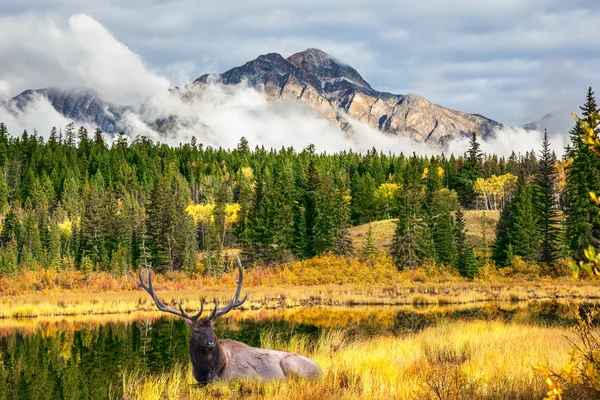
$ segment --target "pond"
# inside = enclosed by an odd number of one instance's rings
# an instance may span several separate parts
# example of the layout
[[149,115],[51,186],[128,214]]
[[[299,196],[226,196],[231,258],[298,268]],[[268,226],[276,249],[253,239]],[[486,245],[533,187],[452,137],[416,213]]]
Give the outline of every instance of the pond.
[[[156,313],[121,316],[94,316],[52,319],[0,320],[0,399],[43,399],[118,398],[122,397],[123,373],[136,370],[148,373],[160,373],[176,365],[189,363],[188,348],[189,329],[182,320]],[[320,333],[326,330],[344,328],[349,336],[406,335],[449,320],[500,320],[514,323],[552,325],[572,325],[574,321],[573,307],[556,301],[521,304],[506,304],[492,303],[476,306],[428,307],[312,307],[265,311],[234,311],[216,321],[217,337],[239,340],[253,346],[260,346],[262,337],[266,332],[284,339],[293,335],[306,335],[309,341],[316,341]]]

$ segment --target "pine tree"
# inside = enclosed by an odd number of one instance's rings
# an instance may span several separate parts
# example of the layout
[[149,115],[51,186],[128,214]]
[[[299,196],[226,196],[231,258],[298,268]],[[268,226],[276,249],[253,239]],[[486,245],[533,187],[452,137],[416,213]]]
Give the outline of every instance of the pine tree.
[[315,234],[315,229],[317,221],[317,216],[318,210],[317,206],[319,181],[320,180],[316,162],[311,158],[308,167],[307,172],[305,189],[302,197],[304,209],[305,233],[305,252],[304,257],[309,258],[315,256],[318,252]]
[[419,215],[420,196],[415,192],[410,190],[405,191],[399,197],[399,202],[398,206],[399,214],[393,238],[390,247],[390,253],[395,263],[399,270],[416,268],[419,264],[428,254],[427,247],[428,247],[426,230],[422,220]]
[[[566,172],[565,205],[566,220],[565,225],[565,239],[574,256],[578,260],[584,259],[583,251],[591,245],[596,247],[600,239],[600,216],[596,207],[589,197],[589,192],[598,192],[600,188],[600,160],[581,139],[583,132],[577,124],[570,132],[571,145],[570,152],[566,155],[573,160]],[[585,105],[581,107],[583,119],[590,119],[590,115],[598,110],[593,91],[589,88]]]
[[8,187],[5,179],[4,172],[0,167],[0,215],[5,210],[8,205]]
[[533,190],[530,183],[526,179],[522,173],[516,190],[510,202],[503,210],[496,228],[496,241],[494,247],[493,259],[500,265],[508,265],[508,249],[511,245],[511,251],[514,256],[519,256],[526,260],[536,260],[539,253],[539,227],[533,204]]
[[363,242],[362,249],[362,254],[365,259],[371,261],[376,258],[379,252],[378,248],[377,248],[373,234],[371,221],[370,223],[369,221],[367,233]]
[[482,165],[483,155],[480,149],[480,145],[477,140],[477,136],[475,132],[473,132],[469,144],[469,148],[465,156],[465,162],[456,179],[455,186],[460,201],[463,207],[471,209],[475,207],[475,203],[477,197],[474,191],[473,186],[475,182],[482,174]]
[[373,201],[376,185],[375,181],[368,172],[366,174],[360,175],[357,171],[352,175],[351,182],[351,218],[354,225],[366,223],[375,218],[375,205]]
[[21,223],[14,205],[9,210],[5,217],[2,225],[2,229],[0,233],[0,245],[6,245],[12,241],[19,242],[20,244],[21,238]]
[[450,266],[454,266],[456,262],[456,247],[454,237],[454,228],[453,219],[449,211],[444,211],[444,212],[436,216],[433,231],[433,236],[435,248],[436,260],[438,263]]
[[107,204],[106,193],[104,186],[104,180],[101,173],[98,173],[84,189],[84,194],[85,208],[81,219],[80,254],[86,256],[88,261],[93,264],[101,263],[104,254],[106,223],[105,217],[107,213],[105,208]]
[[477,261],[474,254],[472,245],[468,241],[464,218],[464,213],[461,207],[455,214],[455,239],[457,255],[456,265],[457,269],[462,276],[472,279],[476,275],[478,268]]
[[535,198],[534,211],[538,218],[538,228],[541,240],[540,247],[540,254],[539,261],[546,263],[551,263],[556,260],[558,241],[559,243],[559,223],[558,214],[555,202],[555,184],[557,172],[555,167],[556,161],[556,157],[551,151],[547,131],[545,131],[534,185],[535,191]]
[[335,224],[332,242],[333,250],[332,248],[333,253],[339,256],[350,256],[354,254],[353,242],[352,241],[349,230],[350,224],[350,196],[339,190],[335,197],[335,202],[333,212],[333,217]]

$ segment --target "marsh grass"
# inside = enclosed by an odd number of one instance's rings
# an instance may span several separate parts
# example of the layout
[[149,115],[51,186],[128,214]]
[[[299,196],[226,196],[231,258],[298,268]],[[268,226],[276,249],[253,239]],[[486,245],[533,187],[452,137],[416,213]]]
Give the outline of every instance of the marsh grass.
[[[471,282],[398,283],[394,285],[336,285],[253,287],[248,288],[248,301],[240,308],[244,310],[275,309],[288,309],[307,306],[393,306],[408,305],[425,306],[475,304],[498,301],[503,302],[524,302],[534,300],[562,298],[582,300],[597,300],[600,296],[597,282],[557,281],[522,282],[511,281],[495,283]],[[0,297],[0,319],[13,318],[31,318],[57,316],[130,314],[155,311],[156,307],[151,298],[142,290],[110,293],[78,293],[34,294],[22,296],[10,296]],[[233,287],[203,287],[174,289],[157,285],[157,293],[166,304],[176,304],[179,298],[188,312],[199,308],[199,298],[203,297],[210,303],[216,299],[221,303],[229,301]]]
[[[135,371],[124,373],[122,391],[123,399],[213,399],[217,398],[278,399],[319,399],[323,398],[350,399],[521,399],[542,398],[547,390],[542,376],[534,371],[532,366],[542,363],[551,366],[561,366],[568,358],[569,342],[564,338],[571,333],[565,329],[509,324],[494,322],[444,322],[415,334],[401,336],[349,337],[347,330],[325,330],[314,344],[306,338],[295,336],[285,341],[273,331],[265,331],[260,339],[264,346],[289,351],[295,351],[313,358],[324,370],[324,377],[319,380],[300,380],[296,379],[263,383],[243,381],[231,382],[215,382],[200,388],[194,382],[189,365],[181,365],[157,375],[148,375]],[[551,351],[547,346],[552,343]]]

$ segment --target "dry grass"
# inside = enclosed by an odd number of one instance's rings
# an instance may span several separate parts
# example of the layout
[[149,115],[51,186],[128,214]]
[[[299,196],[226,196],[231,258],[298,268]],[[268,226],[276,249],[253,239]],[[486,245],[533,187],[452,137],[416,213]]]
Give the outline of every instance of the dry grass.
[[178,367],[159,375],[146,375],[136,372],[126,373],[123,379],[123,399],[212,399],[216,398],[275,399],[468,399],[530,399],[543,397],[546,390],[543,376],[534,372],[533,365],[544,364],[553,367],[561,366],[568,358],[569,343],[563,338],[570,333],[564,329],[507,324],[499,322],[451,322],[427,329],[417,334],[404,337],[383,337],[349,340],[343,331],[335,330],[325,333],[314,346],[301,336],[286,343],[267,333],[263,338],[263,345],[278,349],[297,352],[310,356],[324,369],[324,379],[309,381],[292,379],[288,381],[263,383],[243,381],[235,382],[215,382],[203,388],[194,384],[189,365]]
[[[389,219],[387,220],[375,221],[371,223],[373,237],[377,246],[380,251],[387,251],[387,247],[391,243],[396,226],[395,219]],[[350,236],[352,240],[355,249],[361,249],[367,234],[369,224],[364,224],[362,225],[356,226],[349,229]]]
[[[469,238],[476,248],[480,248],[483,245],[482,224],[484,210],[465,210],[465,226],[467,230]],[[393,237],[396,226],[394,218],[388,220],[376,221],[371,223],[374,237],[378,248],[382,251],[386,251]],[[485,212],[486,218],[486,232],[488,247],[495,241],[495,228],[500,215],[499,211],[490,210]],[[350,228],[350,235],[355,249],[360,249],[365,239],[369,224],[362,225]]]
[[[600,300],[599,281],[530,281],[510,280],[505,282],[468,282],[464,281],[428,282],[410,281],[387,285],[333,285],[254,287],[248,287],[248,300],[241,308],[248,310],[271,309],[288,309],[301,306],[412,305],[441,305],[482,303],[492,301],[510,302],[562,298],[581,300]],[[150,297],[141,290],[111,293],[72,293],[0,297],[0,319],[87,315],[113,315],[155,311],[156,307]],[[229,301],[234,289],[234,283],[228,287],[184,287],[178,290],[157,285],[156,290],[160,298],[168,304],[175,305],[180,298],[186,310],[192,311],[198,308],[200,296],[210,302],[216,299],[221,303]]]

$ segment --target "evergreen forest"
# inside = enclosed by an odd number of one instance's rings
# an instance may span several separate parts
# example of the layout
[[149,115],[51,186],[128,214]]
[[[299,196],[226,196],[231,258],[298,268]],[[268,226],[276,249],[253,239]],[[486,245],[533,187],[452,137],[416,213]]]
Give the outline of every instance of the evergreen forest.
[[[251,147],[242,136],[236,149],[205,147],[194,139],[175,147],[138,137],[133,140],[123,133],[109,142],[101,130],[91,131],[70,124],[42,135],[35,131],[11,132],[0,122],[0,275],[12,276],[21,270],[68,269],[125,274],[148,262],[159,272],[182,271],[188,274],[223,274],[232,249],[240,249],[244,264],[279,264],[329,253],[345,257],[375,257],[378,253],[370,228],[363,248],[353,247],[348,228],[385,219],[396,219],[395,235],[387,251],[398,269],[414,269],[427,259],[455,269],[464,277],[472,278],[483,265],[494,262],[498,267],[510,266],[516,257],[551,267],[560,259],[583,260],[585,248],[598,245],[600,238],[600,213],[588,194],[600,190],[600,160],[581,139],[581,128],[574,122],[569,145],[559,160],[551,150],[547,133],[540,150],[503,157],[482,153],[478,137],[472,133],[469,149],[464,155],[427,155],[382,153],[374,148],[363,155],[349,150],[333,154],[319,153],[313,145],[304,149]],[[472,247],[465,224],[465,211],[474,210],[497,210],[500,214],[495,241],[482,250]],[[584,120],[598,109],[591,87],[579,113]]]

